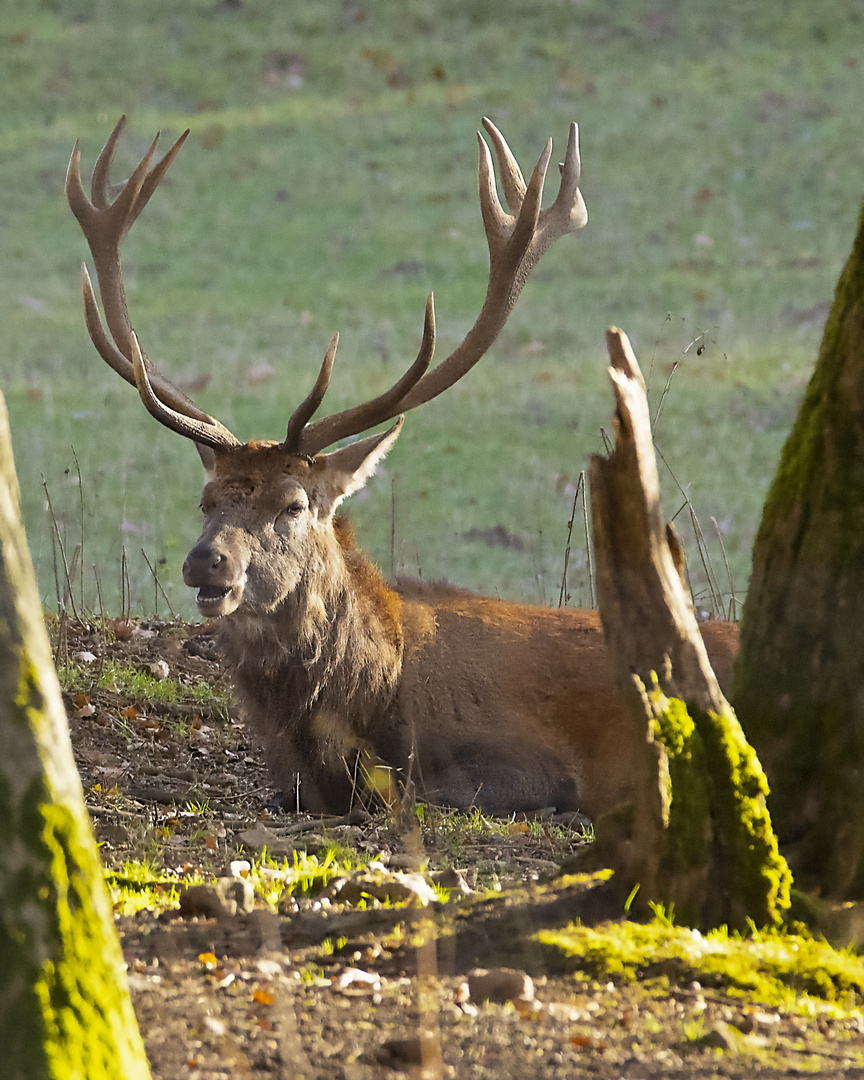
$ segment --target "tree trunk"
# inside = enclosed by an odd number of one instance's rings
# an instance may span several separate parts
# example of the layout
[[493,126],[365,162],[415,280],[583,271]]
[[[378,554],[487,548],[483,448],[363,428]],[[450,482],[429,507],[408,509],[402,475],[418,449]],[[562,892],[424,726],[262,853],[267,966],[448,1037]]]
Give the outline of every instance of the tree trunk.
[[864,899],[864,399],[864,211],[852,252],[838,283],[816,366],[768,496],[754,548],[752,578],[743,616],[733,698],[750,737],[765,764],[772,787],[771,807],[780,837],[801,882],[837,899]]
[[0,1041],[3,1076],[13,1080],[62,1077],[83,1080],[144,1080],[150,1075],[132,1007],[108,897],[81,790],[22,525],[5,402],[0,393],[0,822]]
[[674,903],[679,916],[694,925],[727,923],[741,927],[750,919],[761,925],[779,922],[789,904],[790,874],[779,852],[766,807],[767,787],[764,774],[714,676],[680,570],[680,553],[673,533],[664,525],[644,381],[625,334],[611,329],[607,335],[615,400],[616,447],[608,458],[593,457],[590,475],[598,603],[608,650],[639,738],[646,747],[633,805],[596,823],[599,858],[609,858],[625,891],[639,884],[641,902]]

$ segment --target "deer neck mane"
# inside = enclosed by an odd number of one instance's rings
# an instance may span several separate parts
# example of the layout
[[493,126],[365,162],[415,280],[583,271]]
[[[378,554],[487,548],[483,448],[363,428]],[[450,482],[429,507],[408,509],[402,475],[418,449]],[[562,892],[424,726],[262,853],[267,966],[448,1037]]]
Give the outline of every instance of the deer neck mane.
[[354,545],[349,522],[336,517],[332,534],[327,534],[311,553],[302,582],[275,611],[262,615],[233,614],[225,617],[221,630],[222,652],[232,669],[242,697],[277,696],[295,717],[310,716],[322,708],[349,715],[361,724],[391,702],[402,669],[403,643],[400,598],[385,582],[377,569]]

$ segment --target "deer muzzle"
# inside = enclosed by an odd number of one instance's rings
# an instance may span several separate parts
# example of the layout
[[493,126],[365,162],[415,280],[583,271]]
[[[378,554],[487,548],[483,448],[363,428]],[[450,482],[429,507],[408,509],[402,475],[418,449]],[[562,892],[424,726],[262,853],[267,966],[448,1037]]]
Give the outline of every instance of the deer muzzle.
[[188,554],[183,566],[183,580],[188,587],[197,589],[196,603],[200,613],[205,617],[213,618],[229,614],[238,608],[242,600],[245,583],[245,574],[232,554],[213,542],[199,541]]

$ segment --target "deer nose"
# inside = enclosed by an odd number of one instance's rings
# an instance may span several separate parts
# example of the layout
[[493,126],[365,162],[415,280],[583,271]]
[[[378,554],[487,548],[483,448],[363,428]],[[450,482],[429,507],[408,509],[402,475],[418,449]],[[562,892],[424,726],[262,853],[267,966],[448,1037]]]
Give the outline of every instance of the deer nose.
[[210,543],[199,542],[190,551],[183,565],[183,577],[185,585],[193,587],[211,583],[215,577],[224,575],[228,567],[228,555]]

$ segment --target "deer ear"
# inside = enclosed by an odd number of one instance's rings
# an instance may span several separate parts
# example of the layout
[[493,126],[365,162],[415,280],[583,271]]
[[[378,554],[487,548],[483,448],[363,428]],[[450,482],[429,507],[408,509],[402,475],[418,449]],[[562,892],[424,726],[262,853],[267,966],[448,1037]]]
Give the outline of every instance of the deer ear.
[[322,486],[332,501],[331,509],[335,509],[344,499],[362,488],[395,443],[405,418],[400,416],[396,424],[384,433],[365,438],[325,455],[320,455],[316,460],[323,464]]
[[217,455],[213,448],[197,442],[195,444],[208,478],[214,472],[216,460]]

